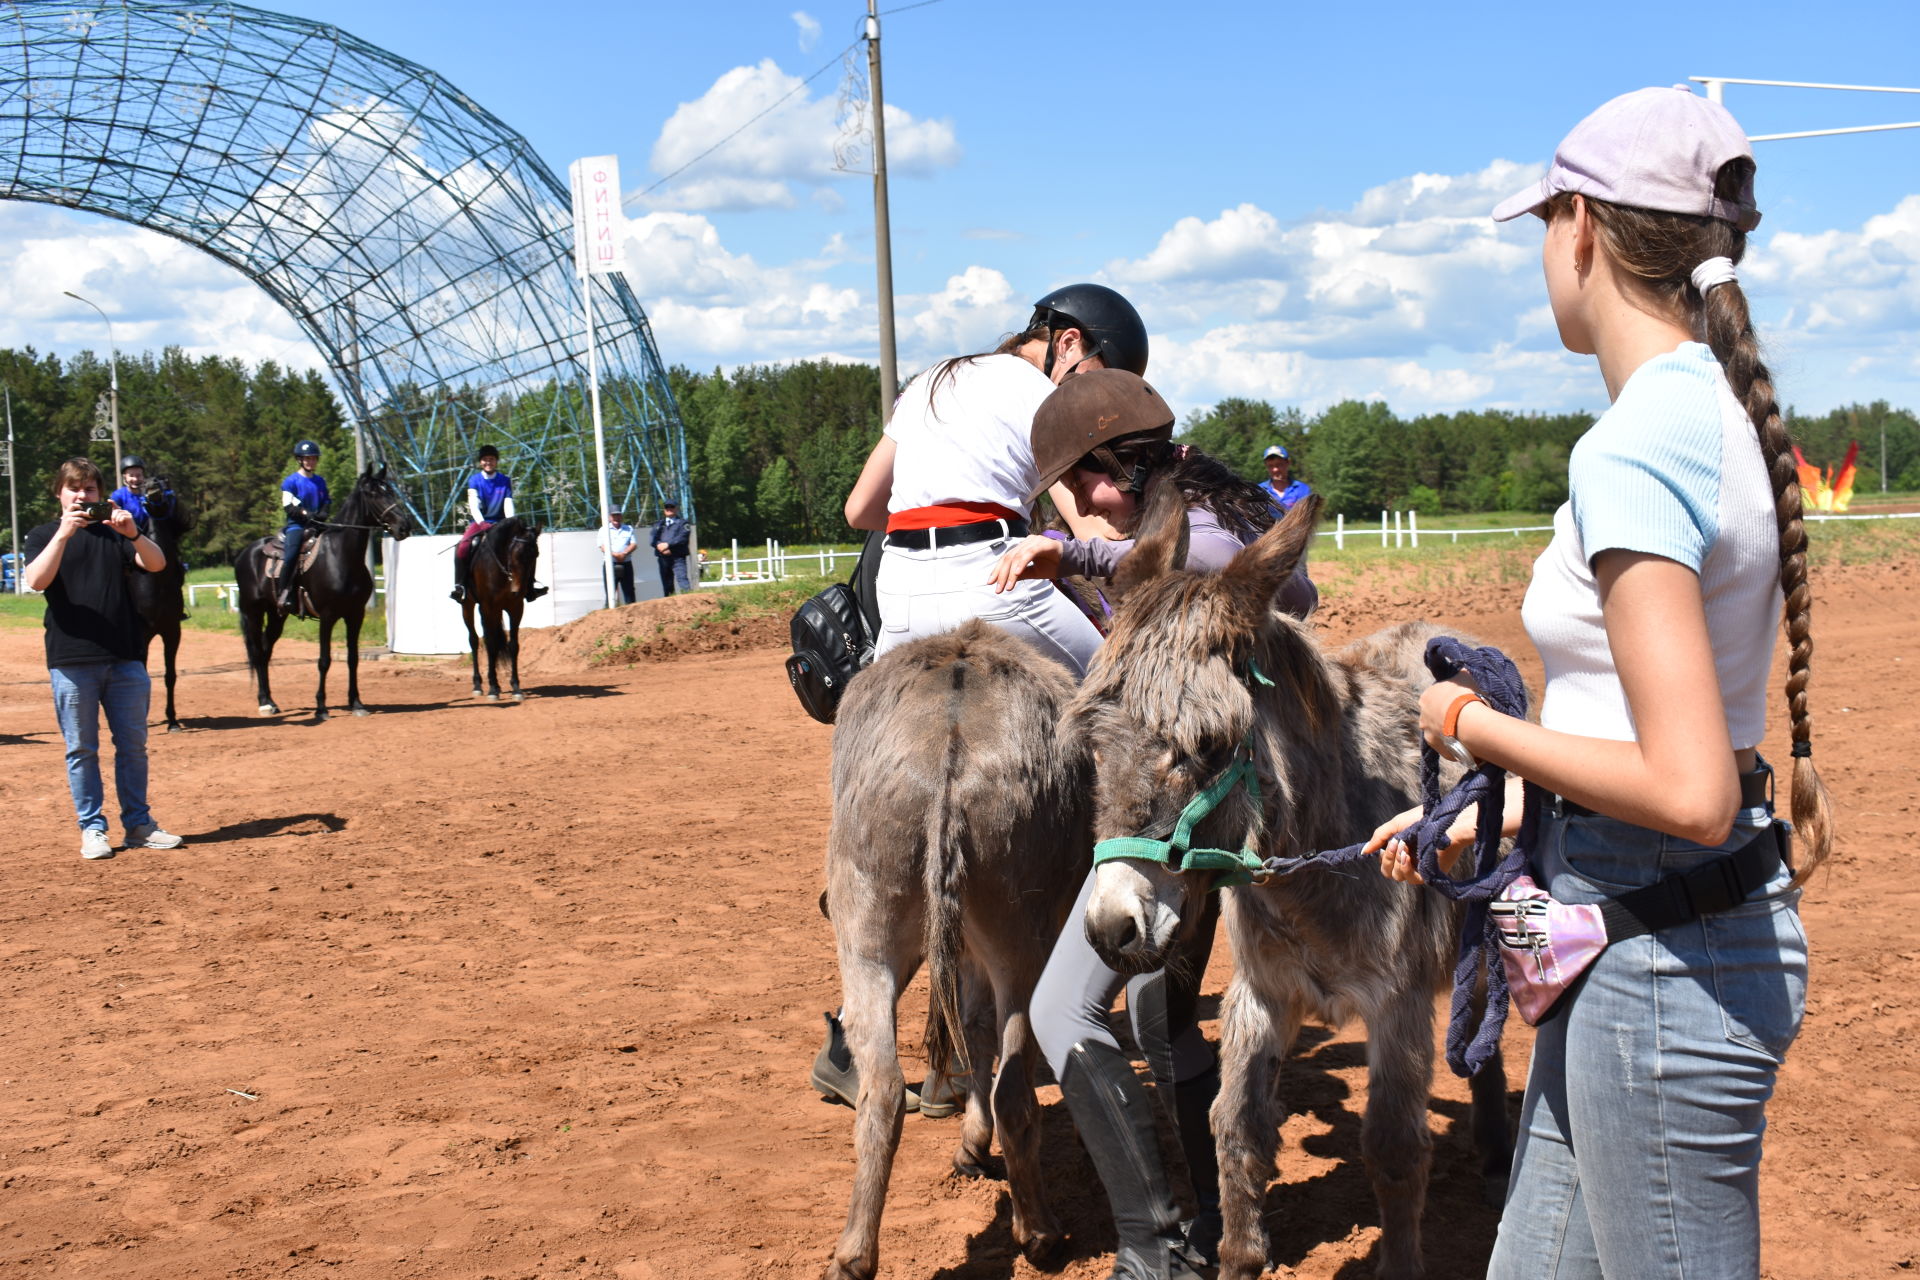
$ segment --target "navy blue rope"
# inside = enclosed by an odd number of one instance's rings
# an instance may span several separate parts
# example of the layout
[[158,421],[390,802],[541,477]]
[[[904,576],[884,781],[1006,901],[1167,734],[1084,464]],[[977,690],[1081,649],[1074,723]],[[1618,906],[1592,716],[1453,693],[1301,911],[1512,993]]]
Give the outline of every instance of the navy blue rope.
[[[1504,820],[1505,770],[1488,762],[1477,765],[1446,795],[1440,795],[1438,754],[1423,741],[1421,765],[1422,818],[1396,835],[1414,850],[1419,871],[1427,884],[1450,899],[1469,903],[1459,940],[1446,1045],[1448,1066],[1460,1077],[1476,1074],[1497,1049],[1510,1003],[1504,971],[1497,956],[1498,938],[1487,904],[1525,871],[1539,816],[1536,789],[1528,787],[1519,836],[1505,859],[1499,856],[1500,831]],[[1437,681],[1467,672],[1496,711],[1522,719],[1527,715],[1528,693],[1514,663],[1496,648],[1475,648],[1449,636],[1430,639],[1424,662]],[[1477,836],[1470,855],[1459,864],[1468,873],[1458,879],[1440,870],[1439,853],[1448,846],[1447,828],[1468,806],[1480,804]],[[1264,872],[1278,878],[1310,866],[1330,868],[1365,858],[1363,841],[1339,849],[1266,859]],[[1481,969],[1486,973],[1487,1002],[1477,1027],[1472,1025],[1471,998]]]

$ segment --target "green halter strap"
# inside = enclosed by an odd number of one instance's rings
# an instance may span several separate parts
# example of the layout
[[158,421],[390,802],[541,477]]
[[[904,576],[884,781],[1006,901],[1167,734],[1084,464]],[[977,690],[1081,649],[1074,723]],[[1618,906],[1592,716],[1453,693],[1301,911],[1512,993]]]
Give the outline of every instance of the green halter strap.
[[[1236,787],[1244,786],[1257,811],[1261,808],[1261,792],[1257,771],[1253,765],[1254,730],[1251,726],[1230,763],[1185,805],[1168,840],[1157,840],[1142,836],[1112,838],[1095,843],[1094,865],[1117,859],[1137,859],[1158,862],[1177,872],[1219,871],[1210,887],[1215,890],[1252,883],[1264,867],[1264,860],[1249,842],[1238,851],[1190,847],[1192,829],[1216,809]],[[1250,658],[1248,662],[1249,680],[1272,688],[1272,683]]]

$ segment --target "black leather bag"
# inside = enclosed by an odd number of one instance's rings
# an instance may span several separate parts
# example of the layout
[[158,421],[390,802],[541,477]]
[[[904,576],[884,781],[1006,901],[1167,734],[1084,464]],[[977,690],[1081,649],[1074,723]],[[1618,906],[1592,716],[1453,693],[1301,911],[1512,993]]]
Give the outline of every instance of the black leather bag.
[[851,582],[831,586],[803,604],[790,623],[794,652],[785,663],[789,679],[806,712],[821,723],[834,724],[838,704],[853,676],[872,662],[879,628],[876,585],[883,535],[873,534],[868,537]]
[[858,601],[849,585],[838,582],[804,603],[790,622],[794,653],[785,661],[789,680],[808,715],[828,725],[835,721],[838,705],[848,683],[871,658],[873,648],[867,640]]

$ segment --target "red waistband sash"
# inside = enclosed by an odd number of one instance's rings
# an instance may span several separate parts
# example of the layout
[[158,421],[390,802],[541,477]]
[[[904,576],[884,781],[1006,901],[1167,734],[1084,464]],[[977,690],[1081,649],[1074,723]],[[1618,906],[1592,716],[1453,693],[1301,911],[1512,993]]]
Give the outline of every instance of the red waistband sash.
[[904,510],[889,514],[886,532],[911,531],[950,527],[996,520],[1016,520],[1025,519],[1019,513],[1001,505],[989,502],[953,502]]

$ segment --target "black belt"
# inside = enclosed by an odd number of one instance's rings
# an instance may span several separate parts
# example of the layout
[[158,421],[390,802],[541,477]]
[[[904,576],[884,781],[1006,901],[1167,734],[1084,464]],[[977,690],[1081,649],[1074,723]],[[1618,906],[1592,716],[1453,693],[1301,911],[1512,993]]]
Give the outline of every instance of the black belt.
[[962,545],[996,539],[1025,537],[1029,530],[1027,520],[1017,519],[997,519],[937,528],[890,531],[885,536],[885,545],[902,548],[928,550],[941,546]]
[[[1739,776],[1741,794],[1740,805],[1743,809],[1761,807],[1771,808],[1773,800],[1773,770],[1763,759],[1755,769]],[[1592,809],[1552,793],[1546,793],[1544,810],[1552,817],[1586,817],[1601,816]]]
[[1666,929],[1737,906],[1774,876],[1786,857],[1790,829],[1785,822],[1772,821],[1739,850],[1683,872],[1670,875],[1651,885],[1599,903],[1609,943]]

